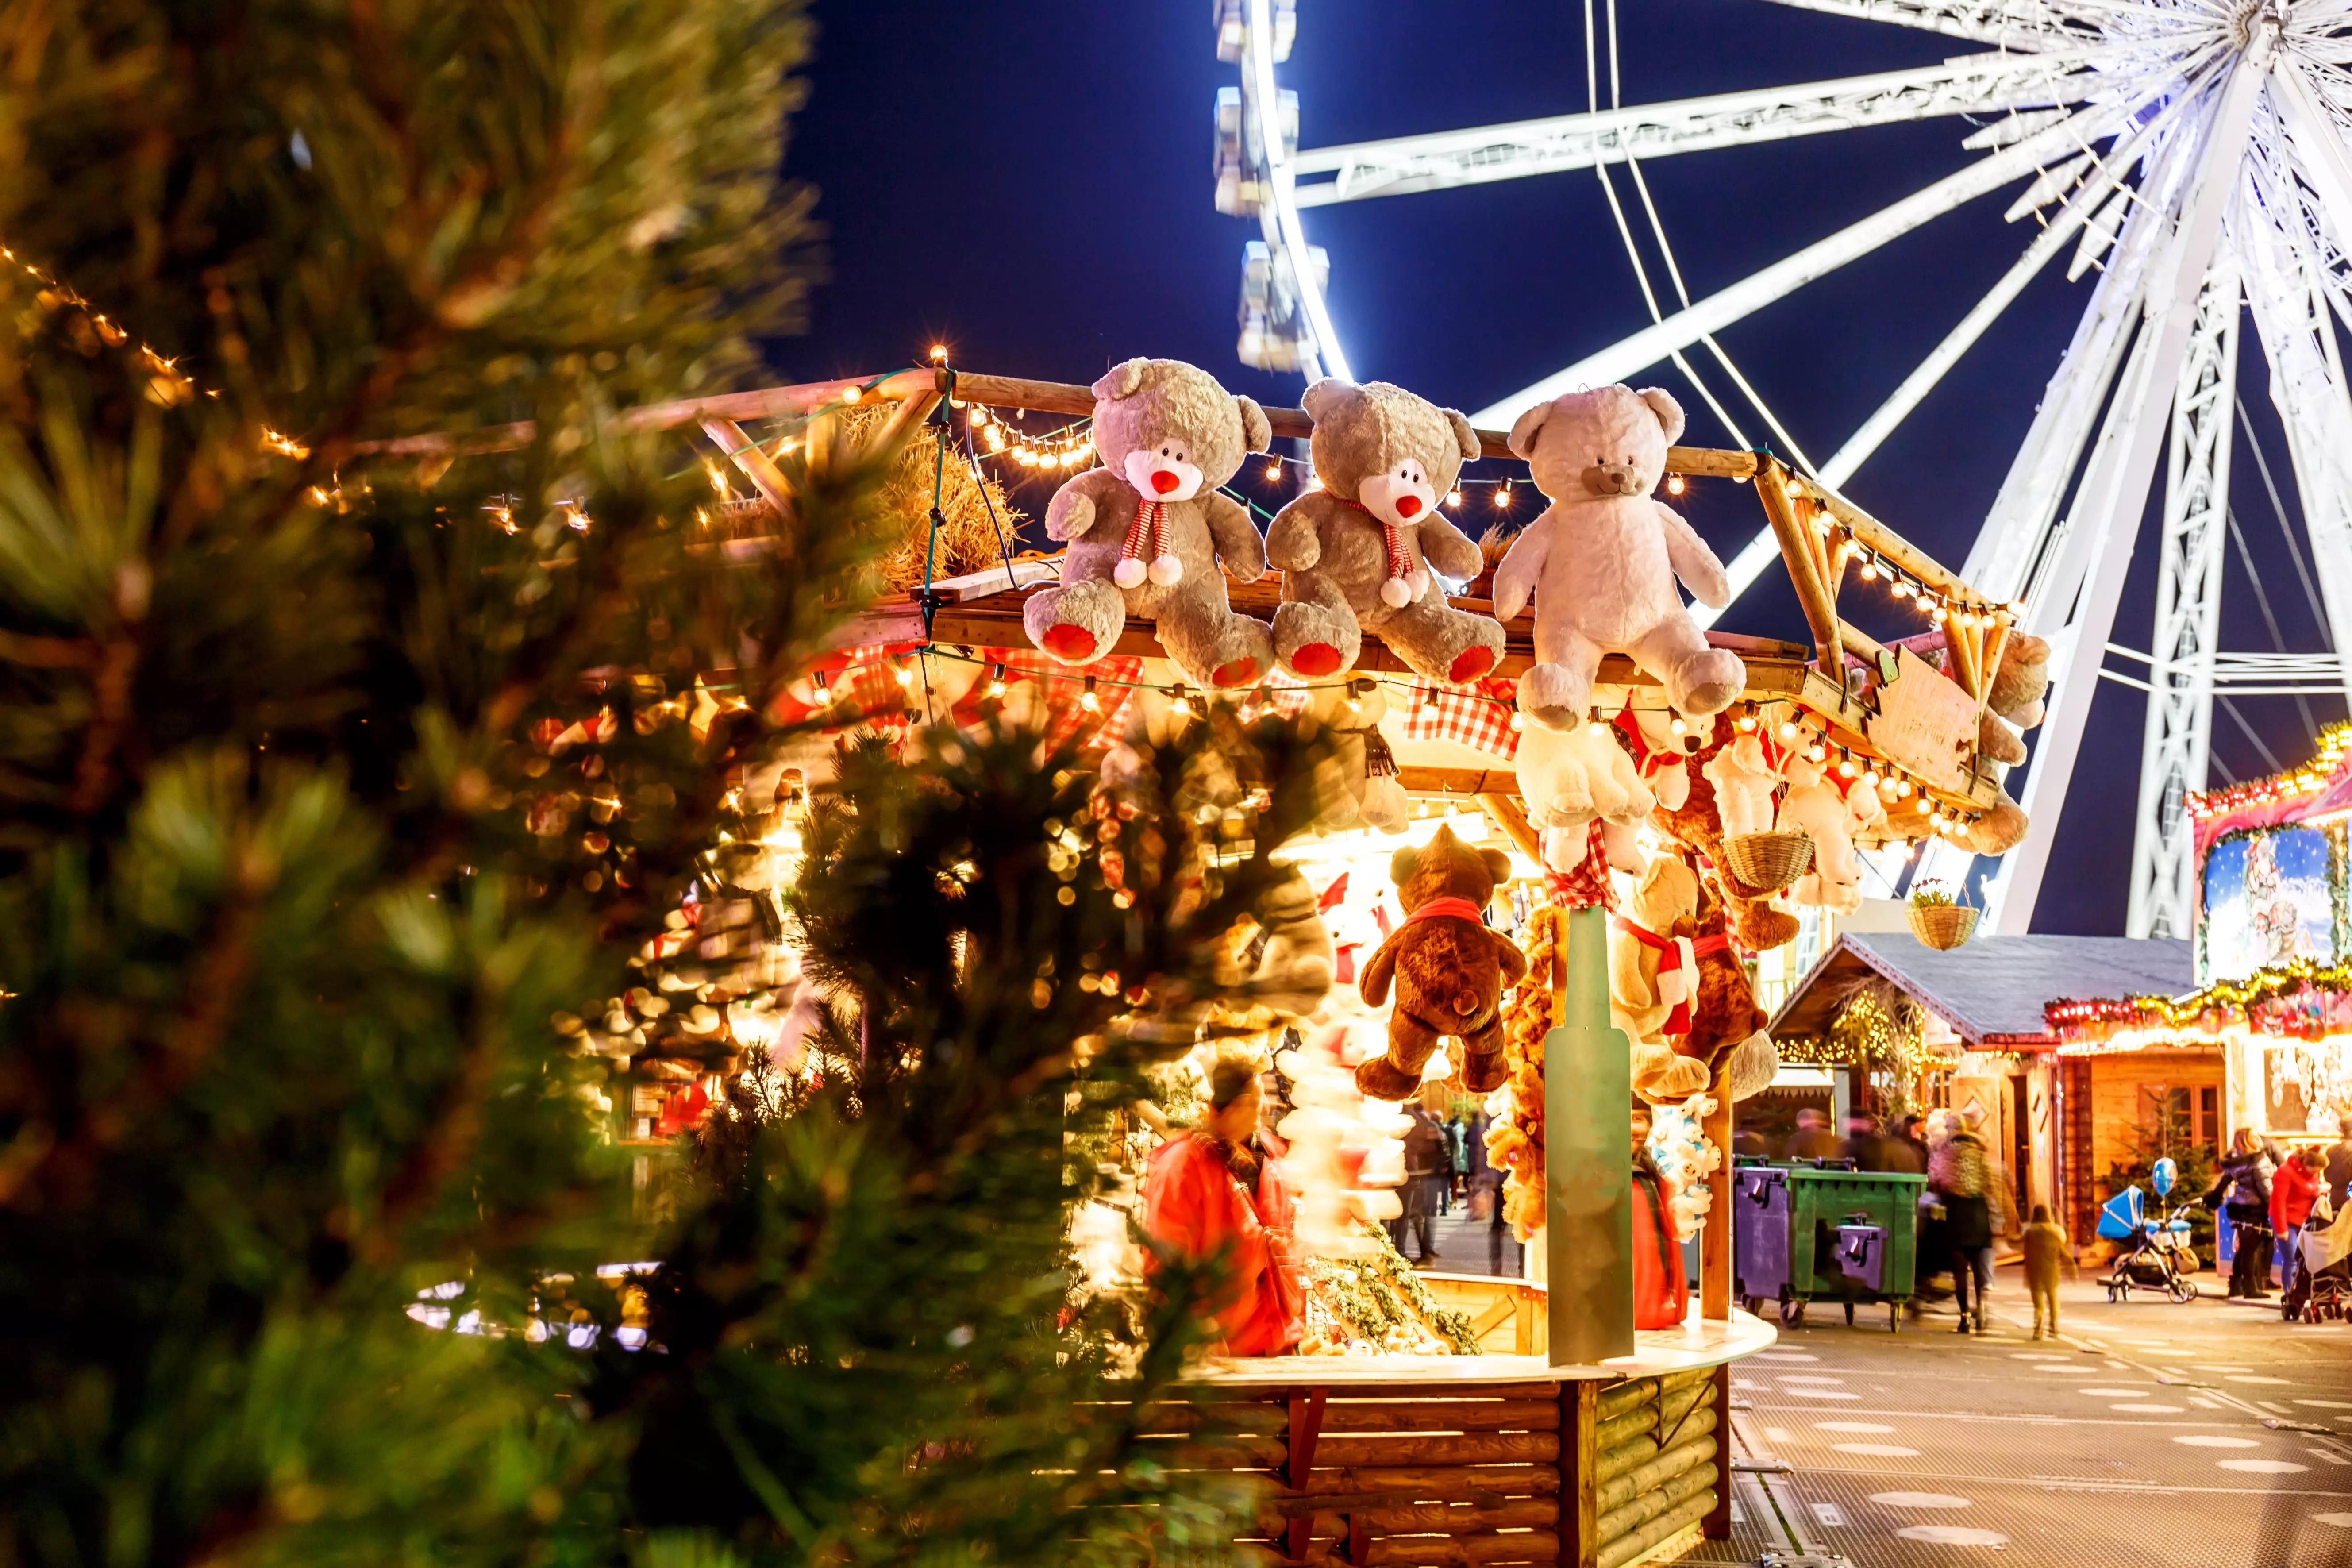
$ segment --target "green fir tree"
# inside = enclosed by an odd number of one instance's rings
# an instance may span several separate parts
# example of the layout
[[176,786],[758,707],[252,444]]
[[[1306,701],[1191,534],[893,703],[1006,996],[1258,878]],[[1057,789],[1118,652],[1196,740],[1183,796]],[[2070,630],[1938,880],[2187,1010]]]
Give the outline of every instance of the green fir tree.
[[[1276,723],[1244,738],[1223,718],[1156,757],[1120,837],[1067,841],[1093,810],[1091,781],[1026,737],[980,738],[920,774],[862,755],[816,809],[811,879],[789,903],[844,1006],[822,1085],[739,1095],[695,1163],[656,1163],[648,1205],[590,1018],[651,978],[641,952],[691,889],[729,909],[726,839],[755,829],[737,787],[786,737],[762,715],[847,615],[890,540],[868,524],[895,451],[811,437],[784,468],[792,499],[750,560],[697,542],[708,481],[681,442],[618,416],[751,383],[759,339],[793,327],[813,262],[810,196],[777,176],[810,28],[790,1],[39,0],[0,11],[0,1563],[129,1568],[150,1564],[1057,1561],[1140,1556],[1223,1539],[1214,1491],[1139,1447],[1124,1399],[1156,1394],[1181,1356],[1187,1280],[1152,1315],[1071,1294],[1060,1217],[1078,1192],[1062,1151],[1197,1022],[1225,925],[1286,876],[1269,853],[1300,821],[1311,754]],[[1192,809],[1212,739],[1264,794],[1240,816]],[[649,1348],[624,1350],[625,1300],[596,1267],[644,1258]],[[1156,1028],[1113,1027],[1139,988]]]

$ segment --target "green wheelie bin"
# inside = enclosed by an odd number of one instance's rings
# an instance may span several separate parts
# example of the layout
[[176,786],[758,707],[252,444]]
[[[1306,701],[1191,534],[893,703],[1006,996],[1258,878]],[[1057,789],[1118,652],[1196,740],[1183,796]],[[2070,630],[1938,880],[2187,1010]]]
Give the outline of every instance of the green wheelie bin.
[[1888,1307],[1890,1331],[1899,1330],[1903,1304],[1914,1292],[1916,1269],[1916,1212],[1927,1178],[1916,1173],[1854,1171],[1840,1162],[1803,1162],[1792,1163],[1742,1164],[1735,1173],[1734,1200],[1740,1207],[1735,1229],[1735,1271],[1745,1308],[1752,1313],[1765,1300],[1776,1300],[1783,1324],[1801,1322],[1807,1303],[1817,1299],[1841,1302],[1851,1325],[1856,1302],[1882,1302]]

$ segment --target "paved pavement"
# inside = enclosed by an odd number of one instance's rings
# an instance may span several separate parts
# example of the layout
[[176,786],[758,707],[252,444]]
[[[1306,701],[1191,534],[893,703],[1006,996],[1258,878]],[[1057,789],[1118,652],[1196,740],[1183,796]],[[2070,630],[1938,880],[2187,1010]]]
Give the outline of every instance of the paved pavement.
[[1946,1313],[1891,1332],[1867,1311],[1849,1329],[1837,1310],[1818,1310],[1771,1350],[1742,1363],[1733,1384],[1741,1478],[1735,1542],[1694,1560],[1754,1563],[1762,1550],[1840,1555],[1859,1568],[1933,1568],[1999,1558],[2008,1563],[2200,1568],[2352,1568],[2352,1327],[2284,1324],[2276,1310],[2203,1299],[2183,1306],[2144,1296],[2113,1306],[2088,1279],[2063,1289],[2063,1337],[2035,1342],[2021,1280],[2007,1268],[1993,1291],[1994,1332],[1961,1338]]

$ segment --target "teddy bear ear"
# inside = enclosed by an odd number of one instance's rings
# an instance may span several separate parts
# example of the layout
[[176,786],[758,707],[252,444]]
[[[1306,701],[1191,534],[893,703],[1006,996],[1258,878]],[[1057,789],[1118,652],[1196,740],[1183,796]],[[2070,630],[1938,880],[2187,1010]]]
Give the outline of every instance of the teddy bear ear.
[[1391,858],[1391,880],[1400,886],[1411,878],[1422,853],[1420,848],[1408,845],[1398,847]]
[[1496,848],[1486,847],[1480,851],[1481,857],[1498,885],[1507,880],[1511,871],[1511,862],[1507,856]]
[[1353,384],[1338,377],[1325,377],[1310,384],[1302,395],[1301,406],[1312,418],[1319,421],[1342,395],[1358,390]]
[[1143,385],[1150,361],[1139,356],[1114,367],[1093,384],[1091,390],[1098,400],[1115,401],[1133,395]]
[[1685,428],[1686,419],[1681,405],[1669,393],[1661,388],[1646,388],[1636,394],[1653,411],[1664,429],[1665,438],[1670,446],[1677,440]]
[[1538,432],[1554,409],[1554,402],[1547,401],[1538,404],[1523,412],[1514,423],[1507,439],[1507,447],[1514,455],[1523,459],[1531,458]]
[[1244,451],[1252,453],[1263,452],[1269,449],[1272,438],[1270,423],[1261,405],[1254,399],[1244,395],[1236,395],[1234,400],[1240,414],[1243,428]]
[[1482,455],[1482,445],[1477,435],[1465,415],[1454,409],[1442,409],[1441,412],[1451,426],[1457,448],[1464,462],[1475,461]]

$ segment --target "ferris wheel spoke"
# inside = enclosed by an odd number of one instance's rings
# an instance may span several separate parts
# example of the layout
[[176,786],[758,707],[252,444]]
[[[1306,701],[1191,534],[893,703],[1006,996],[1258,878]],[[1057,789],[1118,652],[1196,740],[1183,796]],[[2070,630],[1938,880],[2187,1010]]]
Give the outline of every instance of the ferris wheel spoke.
[[2134,106],[2128,102],[2096,105],[2003,149],[1825,238],[1475,414],[1473,423],[1506,425],[1526,407],[1580,386],[1617,382],[1715,332],[1948,212],[2006,184],[2062,152],[2071,153],[2111,133]]
[[2088,176],[2011,268],[1818,471],[1822,483],[1839,488],[1922,401],[2038,273],[2078,232],[2122,183],[2130,167],[2178,118],[2189,94],[2168,102],[2159,113],[2095,164]]
[[1818,133],[1962,114],[1986,115],[2074,102],[2115,86],[2109,71],[2130,63],[2136,52],[2125,46],[2099,44],[2029,56],[1988,51],[1922,68],[1737,92],[1656,104],[1623,106],[1492,126],[1300,150],[1291,157],[1297,203],[1304,206],[1486,183],[1666,155],[1756,144]]
[[2220,249],[2225,214],[2240,188],[2252,126],[2276,41],[2275,26],[2258,24],[2249,46],[2233,62],[2200,142],[2179,222],[2162,236],[2163,247],[2148,271],[2142,324],[2124,376],[2074,500],[2074,522],[2066,534],[2057,569],[2028,603],[2027,629],[2062,641],[2056,676],[2021,805],[2045,825],[2004,858],[1994,926],[2001,934],[2021,934],[2029,929],[2113,624],[2194,330],[2204,317],[2197,306]]
[[2347,391],[2336,335],[2306,252],[2276,226],[2252,218],[2244,246],[2247,295],[2255,330],[2268,364],[2273,400],[2285,430],[2315,570],[2336,647],[2352,647],[2352,396]]
[[2352,250],[2352,152],[2348,152],[2338,117],[2319,100],[2300,64],[2287,59],[2274,72],[2273,100],[2297,169],[2319,198],[2318,210],[2322,229],[2340,250]]
[[1774,0],[1790,7],[1905,26],[2023,50],[2043,49],[2095,36],[2091,26],[2121,7],[2100,0],[2045,0],[2026,12],[2011,0],[1984,0],[1972,4],[1960,0]]

